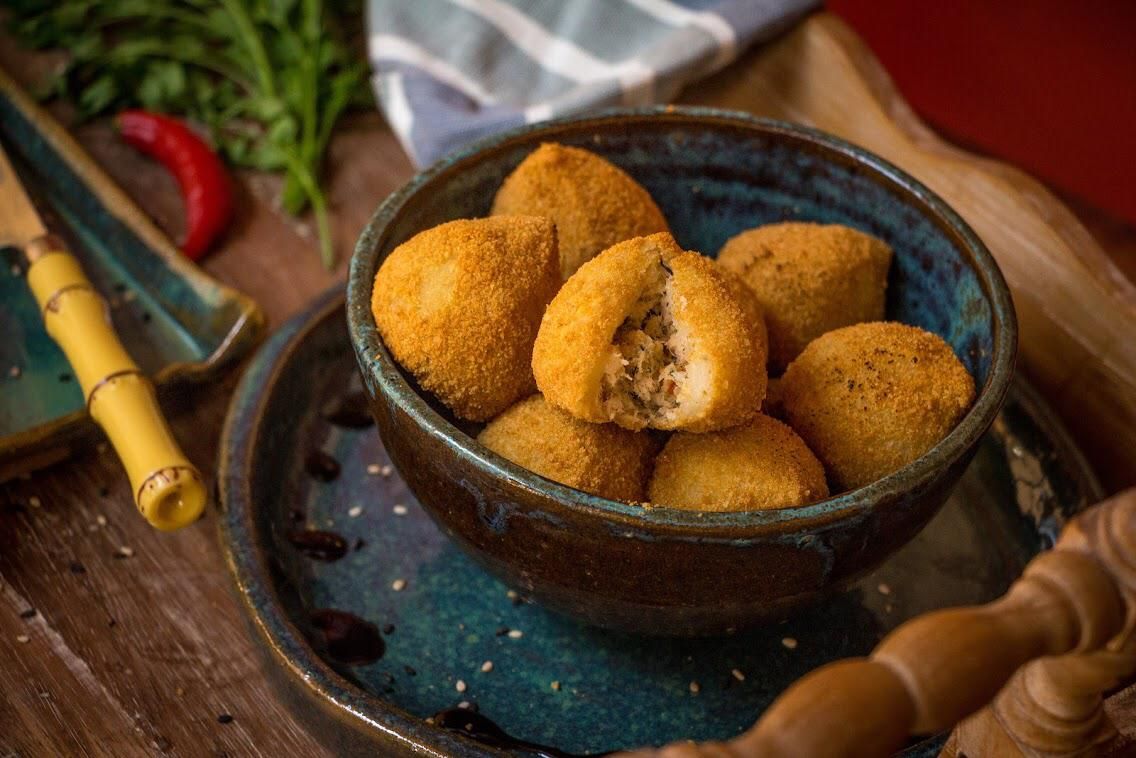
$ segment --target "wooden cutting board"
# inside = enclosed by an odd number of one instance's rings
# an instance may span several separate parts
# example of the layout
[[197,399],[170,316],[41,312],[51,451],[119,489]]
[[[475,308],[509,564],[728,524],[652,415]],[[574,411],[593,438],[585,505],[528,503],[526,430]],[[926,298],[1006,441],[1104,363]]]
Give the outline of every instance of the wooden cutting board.
[[[0,693],[0,754],[10,745],[29,755],[78,754],[146,755],[171,749],[243,755],[329,755],[325,741],[294,720],[264,669],[229,588],[231,581],[219,550],[213,517],[174,535],[159,535],[137,518],[125,480],[111,456],[89,452],[67,465],[0,488],[0,506],[27,503],[33,495],[42,506],[5,517],[0,539]],[[1035,182],[1012,169],[952,149],[936,138],[912,116],[872,57],[844,25],[829,15],[818,13],[773,45],[751,52],[732,67],[686,92],[685,100],[802,121],[842,135],[891,159],[939,191],[974,225],[1001,261],[1014,287],[1023,322],[1023,367],[1061,409],[1112,490],[1135,479],[1134,291],[1070,212]],[[344,275],[344,263],[332,274],[322,271],[310,227],[287,217],[277,208],[278,180],[257,173],[242,174],[238,224],[205,265],[206,271],[256,298],[274,327]],[[382,198],[414,172],[381,117],[373,113],[350,117],[333,141],[326,169],[339,255],[345,261],[361,228]],[[181,231],[181,209],[175,185],[164,171],[123,145],[104,122],[76,128],[79,141],[172,237]],[[209,477],[231,382],[188,397],[182,407],[169,408],[175,431]],[[58,61],[51,56],[27,54],[0,33],[0,64],[30,88]],[[1109,707],[1118,723],[1136,726],[1136,691],[1112,697]],[[130,545],[134,560],[116,560],[114,549]],[[30,605],[38,610],[31,622],[18,617]],[[237,720],[221,725],[215,716],[223,711]],[[98,527],[96,514],[109,518],[110,526]]]

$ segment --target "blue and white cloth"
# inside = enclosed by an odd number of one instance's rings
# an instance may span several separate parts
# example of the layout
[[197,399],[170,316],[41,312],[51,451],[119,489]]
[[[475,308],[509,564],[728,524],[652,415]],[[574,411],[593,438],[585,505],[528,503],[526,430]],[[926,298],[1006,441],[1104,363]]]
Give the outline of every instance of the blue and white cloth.
[[725,66],[749,45],[772,37],[816,4],[816,0],[368,0],[368,44],[375,88],[386,117],[416,166],[426,166],[449,151],[483,135],[600,106],[649,104],[671,100],[683,86]]

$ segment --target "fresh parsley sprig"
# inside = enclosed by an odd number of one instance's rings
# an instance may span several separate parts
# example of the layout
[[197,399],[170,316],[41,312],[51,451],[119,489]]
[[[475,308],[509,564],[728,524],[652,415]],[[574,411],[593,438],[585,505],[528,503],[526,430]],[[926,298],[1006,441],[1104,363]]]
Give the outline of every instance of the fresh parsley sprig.
[[35,48],[59,48],[69,51],[68,63],[43,95],[64,97],[76,103],[81,120],[133,106],[183,116],[202,125],[221,154],[233,165],[285,173],[281,205],[294,215],[311,206],[317,225],[322,260],[329,269],[334,260],[327,204],[319,179],[322,160],[336,122],[349,107],[372,102],[364,64],[347,33],[361,25],[359,2],[336,2],[333,14],[318,0],[7,0],[11,26],[17,37]]

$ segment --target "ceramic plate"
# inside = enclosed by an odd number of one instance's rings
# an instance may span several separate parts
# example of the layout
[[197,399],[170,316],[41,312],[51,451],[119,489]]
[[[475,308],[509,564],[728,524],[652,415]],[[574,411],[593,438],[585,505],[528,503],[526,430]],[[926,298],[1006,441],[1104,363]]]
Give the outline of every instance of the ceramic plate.
[[[98,290],[109,300],[114,327],[135,360],[154,380],[160,390],[183,381],[205,381],[253,347],[263,321],[257,306],[245,296],[214,281],[176,250],[166,237],[101,170],[59,123],[35,104],[0,71],[0,140],[49,228],[65,239]],[[0,271],[0,481],[6,467],[14,471],[35,458],[59,457],[94,428],[87,416],[81,391],[62,352],[48,335],[16,254],[2,249]]]
[[[341,296],[334,292],[272,337],[254,359],[234,396],[222,442],[221,485],[223,536],[240,595],[288,694],[338,750],[450,756],[585,755],[684,738],[725,739],[742,732],[785,686],[809,671],[836,658],[865,655],[888,631],[910,617],[945,606],[986,602],[1002,593],[1032,556],[1051,545],[1067,517],[1102,497],[1097,481],[1051,414],[1032,391],[1019,382],[950,502],[922,533],[879,569],[847,590],[782,623],[718,639],[683,640],[640,637],[588,628],[514,596],[454,547],[417,505],[388,459],[366,413],[348,340]],[[908,755],[936,755],[942,741],[932,738],[909,748]]]

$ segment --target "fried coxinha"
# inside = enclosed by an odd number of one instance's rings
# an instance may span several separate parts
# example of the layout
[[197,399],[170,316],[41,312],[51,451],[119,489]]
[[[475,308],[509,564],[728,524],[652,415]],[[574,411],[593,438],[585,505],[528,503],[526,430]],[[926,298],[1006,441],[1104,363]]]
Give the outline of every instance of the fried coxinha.
[[654,458],[660,446],[652,435],[630,431],[610,423],[599,424],[582,421],[549,404],[538,394],[520,401],[488,424],[478,437],[479,442],[503,457],[542,476],[589,493],[612,499],[636,502],[644,501]]
[[738,274],[753,291],[765,313],[769,339],[769,369],[778,376],[812,340],[831,330],[856,323],[884,320],[886,282],[893,251],[886,243],[872,235],[841,225],[794,222],[764,225],[741,233],[730,239],[719,252],[718,260],[722,265]]
[[860,487],[899,469],[923,455],[949,433],[974,401],[975,387],[972,376],[943,339],[923,329],[895,322],[863,323],[831,331],[814,340],[789,367],[781,382],[782,406],[786,419],[824,463],[834,483],[842,490]]
[[[772,224],[740,233],[723,246],[719,262],[680,248],[648,193],[614,165],[578,148],[544,144],[521,163],[497,193],[491,218],[453,221],[421,232],[392,251],[376,276],[371,307],[384,342],[401,367],[461,419],[489,422],[477,439],[495,453],[554,481],[603,497],[706,512],[795,507],[870,483],[910,463],[946,436],[974,401],[974,379],[943,339],[915,327],[882,321],[891,249],[884,241],[848,227],[796,222]],[[769,369],[781,378],[772,386],[765,368]]]
[[533,344],[545,307],[560,286],[559,263],[555,228],[550,219],[526,216],[500,216],[492,218],[450,221],[420,233],[391,251],[376,276],[372,297],[372,311],[384,343],[402,367],[461,418],[476,421],[489,420],[535,389],[530,364]]
[[829,496],[824,467],[800,437],[787,425],[768,416],[758,415],[750,422],[727,430],[702,434],[679,432],[673,434],[656,460],[649,488],[650,502],[676,508],[707,511],[742,511],[776,509],[807,504]]
[[587,150],[547,142],[528,155],[504,181],[493,200],[492,215],[517,214],[544,216],[554,220],[559,234],[562,279],[567,279],[585,262],[612,245],[631,238],[669,230],[666,220],[648,192],[626,173],[608,161]]
[[550,403],[583,420],[598,423],[613,421],[628,429],[711,431],[744,423],[759,411],[766,383],[764,330],[754,321],[723,271],[712,261],[696,253],[683,251],[669,234],[661,233],[618,243],[583,265],[563,286],[545,312],[533,349],[533,369],[539,389]]

